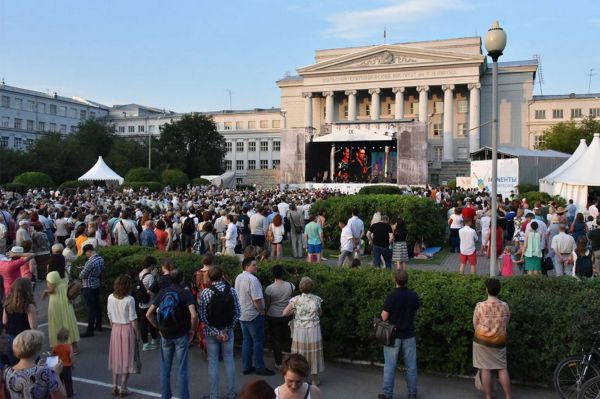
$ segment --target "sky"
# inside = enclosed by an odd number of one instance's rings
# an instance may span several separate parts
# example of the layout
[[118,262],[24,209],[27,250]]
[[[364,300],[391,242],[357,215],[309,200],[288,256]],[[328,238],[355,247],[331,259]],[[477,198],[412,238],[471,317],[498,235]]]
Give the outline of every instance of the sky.
[[[591,92],[600,92],[600,3],[596,0],[368,0],[227,0],[223,1],[173,0],[169,1],[143,0],[0,0],[0,76],[9,85],[67,96],[76,95],[108,105],[135,103],[183,112],[278,107],[280,102],[276,81],[287,74],[296,74],[296,69],[314,63],[314,50],[321,49],[382,44],[385,27],[388,43],[397,43],[484,35],[495,19],[507,32],[508,42],[501,61],[532,60],[534,53],[542,56],[543,94],[588,93],[590,67],[595,69],[591,84]],[[535,94],[540,94],[540,86],[536,83]]]

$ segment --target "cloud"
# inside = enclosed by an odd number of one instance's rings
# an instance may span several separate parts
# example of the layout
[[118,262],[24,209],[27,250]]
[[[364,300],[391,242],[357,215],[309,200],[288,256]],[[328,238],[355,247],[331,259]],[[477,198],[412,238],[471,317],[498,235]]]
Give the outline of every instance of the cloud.
[[403,24],[412,24],[422,21],[439,14],[450,11],[464,10],[470,7],[463,0],[393,0],[390,5],[365,10],[355,11],[348,11],[335,14],[326,18],[331,26],[324,31],[324,35],[346,39],[354,39],[368,37],[382,30],[384,26],[390,27],[394,25]]

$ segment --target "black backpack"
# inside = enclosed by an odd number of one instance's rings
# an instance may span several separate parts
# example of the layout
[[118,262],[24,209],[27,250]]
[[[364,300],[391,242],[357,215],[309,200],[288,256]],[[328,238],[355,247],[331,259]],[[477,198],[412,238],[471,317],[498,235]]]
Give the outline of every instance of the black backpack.
[[183,312],[188,309],[182,309],[180,297],[179,293],[175,290],[165,291],[163,295],[157,310],[158,329],[166,339],[175,338],[177,333],[186,328],[186,321]]
[[207,319],[210,326],[221,330],[230,327],[233,322],[235,314],[235,303],[231,289],[228,285],[225,285],[224,291],[222,292],[215,288],[214,286],[209,288],[213,293],[207,306]]
[[195,228],[194,218],[188,216],[184,221],[183,223],[182,232],[186,234],[190,235],[194,234]]
[[593,276],[593,268],[592,251],[586,256],[578,256],[576,262],[576,268],[575,272],[578,277],[587,277],[589,278]]
[[210,232],[205,232],[202,234],[197,233],[196,240],[193,249],[194,253],[197,253],[202,255],[205,254],[208,250],[208,248],[204,240],[205,238],[209,233]]
[[150,274],[152,274],[148,272],[144,274],[143,274],[141,278],[137,281],[134,292],[134,296],[138,304],[147,304],[150,300],[150,295],[145,287],[143,283],[144,278]]

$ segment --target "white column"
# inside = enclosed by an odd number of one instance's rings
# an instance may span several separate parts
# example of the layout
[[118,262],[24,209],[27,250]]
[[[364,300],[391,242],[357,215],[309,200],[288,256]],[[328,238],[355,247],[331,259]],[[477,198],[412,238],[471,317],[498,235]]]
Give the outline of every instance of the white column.
[[418,121],[425,123],[425,131],[428,132],[428,122],[429,124],[428,115],[428,96],[429,86],[417,86],[416,88],[419,93],[419,108]]
[[312,127],[313,123],[313,112],[312,97],[312,93],[303,93],[303,97],[305,98],[305,118],[304,122],[305,127]]
[[454,137],[453,133],[454,115],[454,99],[453,92],[456,86],[452,85],[442,85],[442,90],[444,91],[443,120],[443,161],[454,161]]
[[334,93],[333,91],[329,91],[327,92],[323,92],[322,95],[326,97],[326,123],[329,124],[333,123],[334,117]]
[[357,90],[347,90],[349,91],[345,91],[345,93],[348,97],[348,115],[347,119],[348,121],[352,121],[356,120],[357,98],[356,100]]
[[397,88],[393,88],[392,90],[394,94],[395,92],[395,119],[399,120],[403,118],[404,116],[404,94],[405,88],[403,87],[399,87]]
[[271,169],[273,168],[273,140],[274,139],[270,138],[268,140],[268,151],[269,153],[268,168]]
[[480,91],[481,83],[473,83],[468,85],[470,91],[469,104],[469,148],[471,153],[477,151],[480,147],[480,127],[479,129],[480,121]]
[[370,112],[371,120],[379,120],[380,118],[380,95],[381,89],[377,88],[373,89],[370,89],[369,92],[371,95],[371,108]]

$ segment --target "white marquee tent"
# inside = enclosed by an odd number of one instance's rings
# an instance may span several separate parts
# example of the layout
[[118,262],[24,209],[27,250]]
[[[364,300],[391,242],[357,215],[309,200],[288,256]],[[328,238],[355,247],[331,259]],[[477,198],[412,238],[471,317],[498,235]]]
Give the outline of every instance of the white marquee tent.
[[581,139],[579,145],[575,151],[568,160],[555,170],[551,173],[543,178],[539,179],[539,183],[540,191],[549,193],[553,192],[554,179],[566,170],[578,160],[584,154],[588,147],[586,143],[585,139]]
[[559,195],[568,200],[572,199],[575,205],[581,210],[585,209],[587,205],[588,189],[589,186],[600,186],[600,174],[597,169],[600,164],[600,133],[595,133],[592,141],[589,146],[582,155],[567,168],[552,178],[553,182],[551,191],[545,191],[552,195]]
[[80,177],[79,176],[78,180],[83,181],[103,181],[121,184],[123,183],[124,179],[116,173],[106,164],[101,156],[99,156],[98,160],[94,166],[90,170]]

